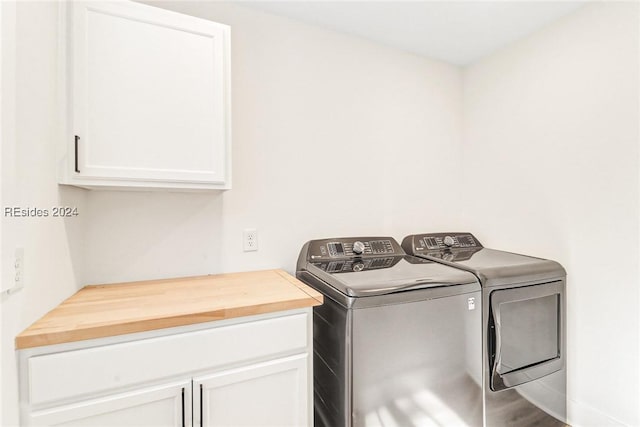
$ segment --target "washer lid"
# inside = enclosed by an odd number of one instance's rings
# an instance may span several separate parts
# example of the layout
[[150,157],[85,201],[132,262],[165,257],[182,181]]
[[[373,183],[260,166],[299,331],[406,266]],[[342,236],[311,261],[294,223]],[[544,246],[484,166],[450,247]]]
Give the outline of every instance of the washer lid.
[[[472,274],[428,260],[405,255],[402,249],[395,240],[389,237],[339,238],[310,241],[302,248],[298,263],[298,272],[307,271],[320,279],[323,283],[348,296],[357,298],[386,295],[415,290],[457,285],[478,284],[477,280]],[[362,253],[356,255],[353,251],[354,247]]]
[[363,297],[376,296],[429,288],[477,283],[477,279],[470,273],[454,269],[430,260],[407,256],[394,257],[324,262],[314,262],[309,264],[308,271],[317,276],[334,288],[349,296],[356,297]]

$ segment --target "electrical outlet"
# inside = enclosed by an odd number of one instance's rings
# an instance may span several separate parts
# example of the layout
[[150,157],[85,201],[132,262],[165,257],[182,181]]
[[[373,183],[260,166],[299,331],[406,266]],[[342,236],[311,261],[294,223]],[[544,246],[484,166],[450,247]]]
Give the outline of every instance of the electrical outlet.
[[18,289],[22,288],[24,281],[24,248],[16,248],[14,260],[14,283],[13,287],[9,291],[11,292]]
[[258,233],[256,229],[245,229],[243,232],[243,249],[245,252],[252,251],[258,251]]

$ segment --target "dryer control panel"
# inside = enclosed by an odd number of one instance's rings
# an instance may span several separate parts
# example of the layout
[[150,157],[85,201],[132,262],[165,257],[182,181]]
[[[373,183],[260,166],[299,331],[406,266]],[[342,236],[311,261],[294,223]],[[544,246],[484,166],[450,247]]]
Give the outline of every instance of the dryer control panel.
[[452,248],[470,248],[483,247],[471,233],[433,233],[432,234],[418,235],[415,240],[414,238],[415,250],[434,250]]
[[364,257],[401,256],[405,255],[404,251],[396,241],[390,237],[350,237],[346,238],[337,238],[309,241],[308,260],[315,261]]
[[477,252],[483,248],[479,241],[470,233],[464,232],[451,232],[447,233],[429,233],[410,235],[405,237],[402,242],[402,247],[408,255],[422,255],[441,259],[452,262],[467,260]]

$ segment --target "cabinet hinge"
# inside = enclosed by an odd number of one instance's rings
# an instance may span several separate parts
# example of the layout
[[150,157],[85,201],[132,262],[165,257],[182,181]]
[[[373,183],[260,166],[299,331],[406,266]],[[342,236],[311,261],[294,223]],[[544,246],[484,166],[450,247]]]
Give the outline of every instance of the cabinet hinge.
[[75,135],[75,171],[76,173],[80,173],[78,160],[79,152],[79,143],[80,137],[77,135]]

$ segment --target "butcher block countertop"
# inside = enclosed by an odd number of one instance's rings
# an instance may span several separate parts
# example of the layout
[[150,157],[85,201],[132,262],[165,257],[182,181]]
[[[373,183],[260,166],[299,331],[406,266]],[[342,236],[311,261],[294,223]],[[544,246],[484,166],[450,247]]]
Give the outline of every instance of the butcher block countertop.
[[20,349],[99,338],[226,319],[320,305],[324,302],[322,295],[282,270],[259,271],[103,285],[86,286],[55,308],[16,337],[16,348]]

